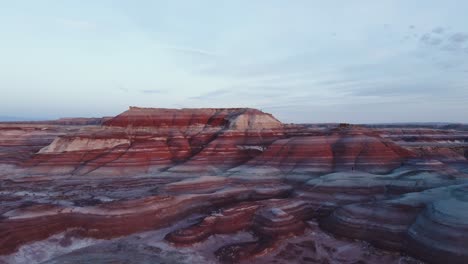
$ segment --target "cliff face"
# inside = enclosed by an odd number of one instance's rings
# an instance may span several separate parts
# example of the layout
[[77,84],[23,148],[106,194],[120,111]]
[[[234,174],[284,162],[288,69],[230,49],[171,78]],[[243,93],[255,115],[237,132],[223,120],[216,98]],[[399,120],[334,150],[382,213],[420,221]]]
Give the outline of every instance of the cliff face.
[[374,128],[344,124],[308,125],[285,125],[269,114],[251,108],[199,109],[161,109],[132,107],[116,117],[102,119],[98,122],[82,120],[42,123],[0,124],[0,263],[46,263],[142,261],[188,263],[321,263],[417,263],[412,259],[373,248],[362,242],[348,240],[344,238],[364,240],[379,248],[407,254],[430,263],[466,263],[468,182],[466,153],[468,149],[468,134],[464,130],[408,127],[382,127]]

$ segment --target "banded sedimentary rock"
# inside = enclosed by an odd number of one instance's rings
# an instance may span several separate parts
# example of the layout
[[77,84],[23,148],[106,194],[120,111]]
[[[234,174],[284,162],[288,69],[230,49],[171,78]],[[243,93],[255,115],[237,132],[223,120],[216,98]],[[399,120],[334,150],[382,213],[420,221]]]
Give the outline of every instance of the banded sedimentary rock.
[[49,125],[23,124],[17,124],[5,123],[0,125],[0,160],[1,164],[9,164],[18,165],[28,160],[41,149],[52,143],[54,139],[60,136],[75,132],[80,128],[78,127],[73,127]]
[[344,128],[339,128],[323,131],[321,135],[309,136],[294,136],[289,138],[277,140],[270,145],[267,150],[257,157],[245,164],[252,167],[265,166],[279,168],[284,173],[322,174],[337,171],[365,171],[377,173],[387,173],[392,170],[401,166],[405,160],[414,157],[413,153],[381,137],[377,134],[367,129],[358,127],[348,127]]
[[418,263],[409,257],[383,251],[378,248],[406,254],[429,263],[466,263],[466,191],[468,164],[466,159],[468,136],[459,126],[441,127],[378,127],[343,124],[283,124],[269,114],[250,108],[196,109],[161,109],[132,107],[127,111],[113,118],[93,119],[65,119],[57,122],[9,124],[0,124],[0,262],[13,263],[64,263],[86,259],[109,260],[130,259],[123,252],[128,249],[139,259],[159,260],[162,255],[177,252],[176,256],[197,255],[214,263],[291,263],[324,262],[355,263]]
[[443,259],[450,259],[454,263],[464,263],[466,257],[463,237],[467,235],[465,212],[464,208],[468,204],[464,198],[466,194],[466,184],[435,188],[420,192],[409,193],[397,198],[373,202],[350,204],[338,208],[329,216],[320,220],[320,226],[330,232],[343,236],[369,241],[378,246],[386,249],[406,251],[432,263],[441,263]]
[[287,186],[275,186],[275,188],[265,188],[259,187],[255,189],[233,186],[217,192],[205,194],[189,194],[174,196],[151,196],[134,200],[113,202],[95,206],[81,207],[69,207],[53,205],[34,205],[5,212],[0,223],[0,254],[11,253],[21,245],[33,241],[43,239],[53,234],[64,231],[70,228],[77,228],[86,236],[100,238],[110,238],[165,226],[172,222],[198,211],[222,206],[229,203],[285,196],[291,189]]
[[459,264],[468,262],[468,251],[466,247],[468,243],[468,185],[464,185],[452,190],[450,198],[435,201],[427,205],[424,210],[420,213],[407,232],[405,250],[413,255],[420,256],[420,258],[429,262],[440,263],[446,262]]
[[26,163],[35,173],[84,174],[117,174],[126,175],[131,173],[146,174],[166,170],[174,172],[214,171],[227,169],[243,163],[261,152],[250,146],[258,146],[262,148],[283,135],[281,123],[270,115],[254,109],[159,109],[131,107],[128,111],[104,122],[103,126],[97,129],[84,129],[76,133],[57,138],[51,145],[44,148],[31,160]]

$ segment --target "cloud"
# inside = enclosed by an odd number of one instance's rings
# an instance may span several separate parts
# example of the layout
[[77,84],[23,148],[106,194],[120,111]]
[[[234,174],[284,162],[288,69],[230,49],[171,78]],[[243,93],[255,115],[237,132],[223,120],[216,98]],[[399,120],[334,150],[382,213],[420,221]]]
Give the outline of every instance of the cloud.
[[443,39],[439,37],[433,35],[429,33],[425,33],[427,34],[422,35],[420,39],[421,42],[427,45],[436,46],[442,43],[443,41]]
[[189,54],[194,55],[204,56],[211,57],[217,57],[220,55],[219,54],[207,50],[194,48],[190,47],[172,46],[161,46],[165,49],[181,53]]
[[61,18],[56,20],[57,22],[58,23],[68,28],[78,29],[83,30],[92,30],[97,28],[97,24],[93,22],[85,20],[77,19]]
[[161,94],[167,92],[163,90],[153,89],[144,89],[146,90],[142,90],[139,92],[146,94]]
[[212,76],[219,76],[238,79],[267,78],[281,79],[287,75],[299,75],[303,74],[308,75],[312,73],[317,74],[324,71],[324,69],[315,69],[316,65],[313,60],[314,54],[307,51],[295,51],[285,56],[275,56],[275,54],[269,55],[268,59],[252,61],[244,56],[234,58],[230,57],[222,58],[218,60],[213,64],[199,70],[197,73],[200,74]]
[[118,90],[122,92],[129,92],[129,89],[122,86],[118,86],[120,87],[117,87],[117,91]]
[[468,35],[467,33],[459,32],[460,33],[456,33],[451,36],[450,35],[449,41],[453,43],[464,43],[468,41]]
[[426,84],[418,83],[380,83],[365,87],[352,90],[352,94],[356,96],[372,96],[387,97],[391,96],[396,97],[404,97],[412,95],[424,94],[429,93],[436,93],[440,91],[439,87],[435,85],[431,86]]
[[447,30],[441,27],[436,27],[431,32],[425,33],[420,37],[420,42],[426,46],[439,47],[439,49],[443,51],[456,52],[463,52],[468,50],[468,33],[462,32],[457,32],[448,34]]
[[432,32],[432,33],[439,34],[443,34],[445,31],[446,30],[442,27],[437,27],[433,29]]
[[458,64],[459,66],[458,62],[448,61],[444,61],[436,63],[436,67],[437,66],[442,69],[447,70],[453,69],[457,68]]
[[210,99],[222,96],[230,93],[232,91],[229,89],[220,89],[201,94],[197,96],[189,97],[188,99],[196,100],[209,99]]

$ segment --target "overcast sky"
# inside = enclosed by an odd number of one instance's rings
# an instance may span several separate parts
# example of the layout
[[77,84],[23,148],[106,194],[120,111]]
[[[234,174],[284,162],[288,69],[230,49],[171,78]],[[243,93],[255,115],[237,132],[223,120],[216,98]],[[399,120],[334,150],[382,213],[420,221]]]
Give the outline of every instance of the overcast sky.
[[284,0],[208,1],[199,0],[137,1],[42,1],[0,0],[0,116],[43,118],[116,115],[131,106],[180,108],[185,107],[254,107],[273,114],[284,122],[387,122],[432,121],[468,122],[468,1],[459,0],[343,1]]

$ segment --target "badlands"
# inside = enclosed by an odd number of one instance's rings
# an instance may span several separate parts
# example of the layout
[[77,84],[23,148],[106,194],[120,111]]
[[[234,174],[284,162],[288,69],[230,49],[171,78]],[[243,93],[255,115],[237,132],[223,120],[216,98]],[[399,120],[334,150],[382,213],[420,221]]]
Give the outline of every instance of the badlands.
[[333,124],[283,124],[270,114],[252,108],[198,109],[168,109],[131,107],[116,117],[64,119],[40,122],[0,122],[0,263],[351,263],[468,263],[468,126],[461,124],[391,124],[369,125]]

